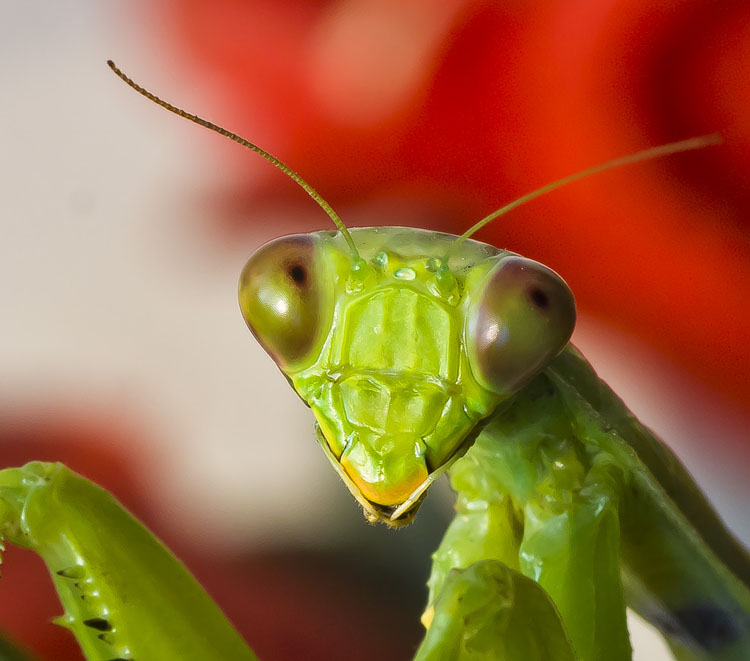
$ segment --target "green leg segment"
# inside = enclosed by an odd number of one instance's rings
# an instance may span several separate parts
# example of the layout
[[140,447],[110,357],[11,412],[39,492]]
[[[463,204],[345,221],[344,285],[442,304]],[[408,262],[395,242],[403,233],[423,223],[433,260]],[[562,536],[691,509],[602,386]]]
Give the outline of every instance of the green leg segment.
[[73,631],[88,660],[187,661],[252,660],[257,659],[222,613],[182,564],[108,493],[60,464],[33,462],[23,467],[0,470],[0,538],[36,551],[48,567],[65,610],[57,623]]
[[564,405],[574,436],[586,445],[588,455],[603,454],[617,457],[617,464],[624,472],[623,488],[614,486],[611,493],[620,493],[619,516],[623,580],[628,605],[661,631],[679,661],[747,661],[750,657],[750,556],[726,528],[680,462],[654,434],[638,422],[619,399],[596,375],[590,366],[574,349],[570,348],[559,357],[547,373]]
[[[436,619],[443,590],[447,589],[449,571],[485,560],[501,561],[507,571],[516,570],[535,581],[538,590],[552,599],[579,661],[629,661],[631,656],[620,568],[619,502],[625,475],[611,455],[597,446],[587,446],[572,429],[569,416],[554,385],[543,374],[526,389],[525,396],[510,403],[489,422],[469,452],[452,468],[452,485],[458,493],[457,514],[435,556],[430,584],[430,602],[424,618],[426,624]],[[540,641],[547,636],[546,627],[539,625],[536,635]],[[525,625],[530,633],[537,624],[531,615]]]
[[435,601],[433,616],[425,638],[416,655],[415,661],[575,661],[575,656],[552,600],[536,582],[509,568],[497,560],[484,560],[462,570],[452,570],[446,578],[442,591]]
[[619,524],[615,497],[609,487],[610,475],[605,465],[593,469],[587,474],[584,486],[561,511],[550,511],[536,503],[527,505],[525,533],[520,552],[522,572],[540,583],[557,605],[581,661],[630,661],[631,651],[626,623],[626,610],[620,571],[620,547]]

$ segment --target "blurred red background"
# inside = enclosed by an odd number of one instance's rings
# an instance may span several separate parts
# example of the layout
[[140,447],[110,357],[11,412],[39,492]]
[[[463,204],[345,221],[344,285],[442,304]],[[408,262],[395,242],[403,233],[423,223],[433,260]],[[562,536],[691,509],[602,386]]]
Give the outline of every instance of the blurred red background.
[[[297,431],[282,431],[260,449],[243,449],[245,434],[269,438],[253,411],[245,410],[244,398],[267,397],[265,363],[224,376],[251,339],[226,335],[221,322],[244,334],[234,300],[235,274],[256,243],[282,233],[327,228],[327,218],[278,171],[232,144],[179,126],[109,78],[102,62],[111,56],[135,79],[169,100],[256,141],[303,175],[352,224],[404,224],[459,233],[486,214],[540,185],[597,163],[647,147],[719,131],[724,145],[611,171],[555,192],[495,222],[476,237],[544,262],[559,271],[575,291],[583,330],[578,340],[613,383],[621,378],[627,398],[676,402],[664,426],[648,418],[687,460],[714,464],[705,481],[735,521],[745,522],[746,490],[750,319],[750,164],[750,8],[740,0],[511,2],[402,0],[297,1],[285,0],[170,0],[118,4],[106,14],[93,0],[60,15],[33,0],[11,29],[30,43],[5,39],[18,112],[4,124],[25,137],[7,166],[8,195],[20,201],[2,218],[17,235],[38,216],[47,219],[27,238],[7,241],[1,265],[24,263],[1,274],[10,306],[3,340],[0,433],[4,466],[32,459],[58,459],[112,490],[178,551],[264,659],[335,658],[408,658],[420,634],[417,619],[427,562],[451,509],[438,501],[411,533],[393,535],[364,526],[343,488],[321,497],[319,482],[288,485],[289,503],[271,495],[258,511],[242,509],[240,491],[222,485],[260,482],[260,476],[231,473],[249,457],[269,477],[286,461],[304,465]],[[60,609],[38,561],[19,550],[8,551],[1,591],[0,612],[2,626],[47,659],[81,658],[68,634],[44,623]],[[217,526],[198,536],[180,506],[192,487],[219,494],[193,516],[199,525]],[[68,49],[91,40],[80,61],[89,78],[63,67]],[[47,69],[60,86],[29,93],[28,84]],[[263,513],[268,538],[235,532]],[[54,103],[57,112],[24,127],[31,108]],[[66,297],[98,280],[105,284],[75,305]],[[87,92],[90,116],[68,98],[68,89]],[[391,633],[372,639],[372,624],[386,615]],[[132,252],[108,252],[110,245],[131,245],[124,227],[135,227]],[[55,234],[60,226],[82,250],[79,256]],[[186,151],[167,159],[175,130]],[[27,354],[16,338],[27,335],[41,344]],[[63,34],[52,58],[42,37]],[[282,522],[280,511],[305,511],[293,525]],[[217,359],[208,346],[228,346],[229,357]],[[237,419],[221,427],[229,399]],[[56,338],[72,322],[70,347]],[[38,198],[59,202],[51,209],[33,207]],[[52,309],[41,319],[29,310],[39,310],[39,300]],[[107,349],[85,337],[90,325]],[[218,439],[235,434],[231,453]],[[69,142],[52,142],[52,127]]]
[[[723,146],[614,171],[560,191],[495,223],[479,237],[552,265],[570,282],[582,309],[632,331],[741,404],[749,394],[747,341],[750,336],[749,220],[750,216],[750,87],[750,10],[745,2],[619,0],[606,3],[577,2],[401,1],[303,2],[222,0],[208,13],[200,0],[165,2],[160,25],[179,50],[179,61],[211,92],[217,115],[240,134],[253,136],[304,175],[336,208],[395,200],[421,212],[415,222],[458,233],[489,212],[538,186],[613,157],[689,137],[720,131],[726,142]],[[264,164],[248,165],[249,155],[229,146],[225,150],[237,174],[219,201],[233,205],[216,221],[231,231],[236,223],[258,223],[256,190],[247,184],[262,176],[266,192],[289,198],[291,186]],[[668,318],[670,333],[660,332]]]

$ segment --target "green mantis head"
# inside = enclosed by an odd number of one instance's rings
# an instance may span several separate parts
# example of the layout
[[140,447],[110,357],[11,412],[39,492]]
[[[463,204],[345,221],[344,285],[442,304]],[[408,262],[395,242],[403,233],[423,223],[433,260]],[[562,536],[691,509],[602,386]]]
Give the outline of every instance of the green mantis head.
[[436,259],[447,252],[457,237],[424,230],[389,227],[352,230],[358,253],[354,254],[339,231],[282,237],[263,246],[250,258],[242,273],[239,289],[240,307],[248,326],[316,415],[320,444],[370,519],[399,525],[409,521],[429,485],[469,447],[482,422],[500,402],[512,395],[559,353],[568,341],[575,322],[575,304],[570,290],[556,273],[538,263],[469,239],[456,246],[449,259]]
[[244,138],[162,100],[130,79],[110,60],[108,66],[134,90],[169,111],[231,139],[258,154],[289,176],[320,205],[340,231],[283,237],[260,247],[243,269],[239,287],[240,307],[248,326],[316,415],[321,446],[372,522],[380,519],[393,526],[409,522],[428,486],[470,446],[484,419],[550,362],[568,342],[575,322],[575,304],[570,290],[557,274],[538,263],[467,238],[509,210],[574,181],[617,166],[720,143],[719,135],[704,136],[652,148],[598,165],[538,188],[485,217],[460,237],[404,227],[354,229],[355,240],[330,205],[299,175],[274,156]]

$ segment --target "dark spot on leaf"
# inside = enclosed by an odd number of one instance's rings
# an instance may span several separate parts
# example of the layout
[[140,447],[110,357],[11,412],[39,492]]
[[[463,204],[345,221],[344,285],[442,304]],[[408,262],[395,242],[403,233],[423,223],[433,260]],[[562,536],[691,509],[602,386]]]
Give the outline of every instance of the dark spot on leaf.
[[89,618],[91,619],[84,620],[83,624],[94,629],[101,631],[111,631],[111,626],[108,620],[103,618]]

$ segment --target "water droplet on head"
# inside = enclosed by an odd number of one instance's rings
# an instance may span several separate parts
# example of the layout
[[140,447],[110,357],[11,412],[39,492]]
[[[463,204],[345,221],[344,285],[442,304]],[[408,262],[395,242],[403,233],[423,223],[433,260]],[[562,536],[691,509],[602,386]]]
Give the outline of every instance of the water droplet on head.
[[415,279],[416,275],[415,271],[412,268],[404,267],[397,269],[394,273],[394,277],[403,280],[411,281]]

